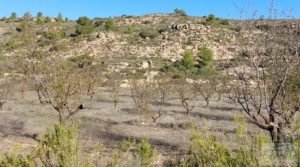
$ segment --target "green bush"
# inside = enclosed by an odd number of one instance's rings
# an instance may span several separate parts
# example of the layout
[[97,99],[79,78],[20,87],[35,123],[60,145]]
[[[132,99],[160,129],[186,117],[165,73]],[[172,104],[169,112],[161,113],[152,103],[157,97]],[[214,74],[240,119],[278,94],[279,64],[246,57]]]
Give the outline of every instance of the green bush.
[[105,20],[101,18],[95,18],[94,21],[94,26],[97,27],[103,26],[105,22]]
[[15,39],[12,38],[8,40],[5,45],[8,49],[15,49],[17,46]]
[[234,31],[239,33],[240,31],[241,33],[242,27],[240,26],[235,26],[233,29]]
[[66,50],[67,48],[65,45],[61,44],[57,44],[49,48],[50,53],[51,52],[55,52],[56,51],[57,52]]
[[160,34],[164,33],[168,31],[168,27],[164,26],[163,26],[158,30],[159,34]]
[[156,158],[156,151],[154,150],[153,149],[151,145],[147,139],[142,139],[142,141],[138,144],[134,141],[130,140],[126,140],[121,143],[119,150],[116,154],[113,155],[112,161],[106,166],[110,167],[127,166],[131,166],[150,167],[155,166]]
[[248,133],[248,127],[246,118],[243,116],[235,115],[234,117],[234,121],[237,126],[236,129],[236,133],[235,133],[237,141],[238,146],[232,150],[232,154],[234,155],[234,166],[268,166],[265,164],[268,164],[270,160],[274,162],[275,162],[276,158],[274,156],[271,160],[271,156],[267,154],[272,152],[272,151],[268,149],[268,151],[264,150],[266,145],[271,143],[267,143],[269,141],[264,134],[259,133],[253,136],[249,136]]
[[256,28],[263,31],[268,31],[272,30],[273,26],[272,25],[264,24],[260,24],[262,25],[257,25]]
[[43,138],[37,147],[35,153],[38,158],[42,162],[43,166],[64,167],[90,166],[91,163],[85,162],[84,158],[81,153],[80,143],[77,134],[77,127],[75,124],[69,125],[60,124],[62,125],[55,124],[53,129],[49,129],[47,134]]
[[159,35],[158,32],[154,31],[143,31],[139,33],[139,36],[144,39],[151,38],[149,39],[154,39]]
[[87,54],[84,54],[80,56],[71,57],[69,60],[77,65],[78,68],[84,68],[84,67],[92,65],[92,64],[94,60],[95,59]]
[[137,45],[138,41],[138,38],[134,36],[129,37],[127,38],[127,42],[131,45]]
[[58,40],[64,37],[65,37],[65,32],[61,30],[50,30],[44,33],[45,38],[49,39],[50,40]]
[[128,34],[133,34],[134,32],[134,28],[132,26],[128,26],[126,32]]
[[226,146],[219,142],[217,140],[215,136],[210,134],[207,129],[204,130],[200,132],[195,130],[193,134],[190,139],[189,151],[187,156],[187,160],[183,163],[187,166],[212,166],[216,167],[231,166],[233,158],[231,156],[230,151]]
[[142,24],[151,24],[152,22],[148,20],[144,21],[143,20]]
[[194,54],[190,51],[186,51],[182,54],[182,58],[183,57],[181,61],[181,65],[187,69],[192,69],[195,65],[195,61],[193,59],[193,55],[191,54]]
[[16,29],[16,31],[24,33],[26,33],[26,30],[27,32],[30,27],[30,25],[28,21],[22,21],[22,23],[21,21]]
[[229,20],[221,18],[216,17],[214,14],[211,14],[206,17],[206,21],[204,22],[202,22],[202,24],[211,26],[221,28],[225,28],[234,29],[234,27],[230,25],[230,24]]
[[85,34],[89,34],[93,32],[94,30],[93,22],[87,17],[83,16],[84,17],[80,17],[77,21],[76,29],[75,33],[78,35]]
[[209,14],[207,18],[207,21],[211,22],[215,22],[217,19],[215,15],[213,14]]
[[46,17],[44,21],[44,23],[51,23],[52,21],[50,17]]
[[165,66],[161,68],[161,72],[168,73],[172,76],[174,76],[171,78],[179,78],[188,76],[192,78],[196,79],[200,77],[203,79],[209,79],[215,78],[219,75],[218,71],[214,69],[212,65],[213,61],[213,55],[212,51],[208,48],[207,47],[203,47],[198,54],[199,59],[197,61],[193,58],[193,54],[191,51],[187,50],[183,53],[182,54],[182,59],[173,63],[166,65]]
[[24,156],[16,153],[19,151],[15,150],[10,153],[5,154],[3,158],[0,157],[0,167],[35,167],[35,164],[33,160],[28,156]]
[[219,19],[219,24],[224,25],[230,25],[229,21],[226,19]]
[[37,24],[41,24],[44,23],[44,19],[40,17],[37,17],[36,22]]
[[199,67],[201,68],[207,66],[212,66],[213,60],[213,51],[207,47],[203,46],[205,47],[202,47],[198,53],[198,56],[200,60],[199,61]]
[[211,81],[217,82],[220,78],[221,76],[219,72],[220,71],[218,71],[215,69],[209,66],[204,66],[206,67],[200,67],[202,68],[198,69],[198,73],[201,77],[202,79],[206,79],[208,82]]
[[256,166],[260,166],[258,159],[259,157],[256,156],[255,148],[250,142],[247,137],[247,126],[244,117],[235,116],[235,121],[238,125],[237,130],[236,128],[237,134],[236,132],[237,137],[236,142],[238,145],[236,148],[232,149],[217,140],[216,136],[209,132],[209,131],[205,125],[201,130],[195,130],[193,134],[190,139],[189,150],[184,162],[180,166],[186,167],[195,166],[202,166],[225,167]]
[[193,57],[193,53],[191,51],[187,50],[181,54],[182,58],[182,59],[170,64],[167,64],[160,69],[161,72],[166,73],[172,77],[173,79],[182,78],[188,76],[192,78],[194,78],[198,76],[199,70],[196,65],[197,64]]
[[152,147],[148,140],[147,139],[143,139],[138,145],[137,148],[137,152],[136,150],[135,156],[141,158],[141,166],[148,167],[148,166],[152,166],[154,161],[156,157],[156,151],[152,149]]
[[18,150],[16,150],[11,153],[7,154],[6,153],[4,157],[0,157],[0,167],[33,167],[37,166],[52,167],[93,167],[92,163],[82,154],[81,144],[78,137],[77,126],[74,124],[70,125],[62,124],[56,124],[53,129],[48,129],[48,131],[43,137],[36,147],[29,152],[31,153],[27,155],[17,154]]
[[108,19],[104,22],[104,26],[105,30],[109,31],[113,31],[117,30],[117,27],[114,22],[113,19]]

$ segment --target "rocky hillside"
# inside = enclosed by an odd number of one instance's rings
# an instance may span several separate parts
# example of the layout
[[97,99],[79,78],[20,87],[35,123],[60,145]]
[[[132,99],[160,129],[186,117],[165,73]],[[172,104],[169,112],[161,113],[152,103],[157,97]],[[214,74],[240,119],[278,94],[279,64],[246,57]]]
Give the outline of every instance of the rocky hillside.
[[[21,55],[24,53],[32,51],[32,48],[37,48],[41,51],[50,51],[51,56],[60,56],[69,57],[87,54],[110,62],[110,66],[109,70],[119,71],[123,69],[142,68],[148,68],[150,62],[153,68],[159,68],[166,63],[173,62],[182,58],[181,54],[186,50],[192,51],[195,57],[199,48],[206,46],[214,51],[214,60],[219,60],[233,58],[243,46],[238,38],[242,36],[250,38],[254,36],[258,36],[264,33],[265,28],[268,28],[267,22],[261,21],[240,21],[206,17],[198,17],[180,16],[169,14],[152,14],[138,17],[128,16],[116,17],[112,19],[93,19],[94,31],[86,36],[81,35],[79,36],[74,35],[76,27],[76,21],[70,21],[58,22],[53,20],[49,23],[39,23],[34,19],[30,20],[27,26],[26,34],[22,32],[23,20],[8,20],[0,22],[1,55],[8,56]],[[248,25],[257,27],[257,32],[249,34],[246,28]],[[106,26],[107,20],[111,20],[111,27]],[[19,42],[24,39],[28,41],[24,43]]]

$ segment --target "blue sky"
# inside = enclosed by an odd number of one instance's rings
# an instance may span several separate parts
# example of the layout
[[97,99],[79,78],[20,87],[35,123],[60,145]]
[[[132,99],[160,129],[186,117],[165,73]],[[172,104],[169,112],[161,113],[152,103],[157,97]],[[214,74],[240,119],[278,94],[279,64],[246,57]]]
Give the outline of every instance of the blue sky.
[[[76,19],[80,16],[87,16],[91,18],[96,17],[101,17],[120,16],[124,14],[129,15],[140,15],[152,13],[171,13],[176,8],[184,9],[189,15],[196,16],[204,16],[213,13],[219,17],[228,18],[242,18],[252,18],[254,12],[257,18],[263,16],[268,17],[269,15],[270,0],[2,0],[0,7],[0,17],[6,16],[9,17],[11,12],[16,12],[18,16],[22,16],[24,12],[28,11],[34,15],[39,11],[43,12],[44,15],[55,17],[61,12],[63,16],[72,19]],[[300,18],[300,0],[275,0],[274,6],[276,10],[276,16],[282,18],[282,12],[287,13],[283,15],[291,16],[294,18]]]

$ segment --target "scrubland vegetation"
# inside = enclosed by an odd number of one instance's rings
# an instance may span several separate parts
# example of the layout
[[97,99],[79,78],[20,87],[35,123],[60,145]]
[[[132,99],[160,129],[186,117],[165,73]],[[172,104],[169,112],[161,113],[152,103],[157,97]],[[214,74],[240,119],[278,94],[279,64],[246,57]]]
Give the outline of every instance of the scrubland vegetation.
[[[40,11],[35,18],[27,11],[22,18],[13,12],[9,18],[3,18],[0,23],[1,36],[0,65],[1,78],[0,83],[0,112],[3,118],[15,110],[7,107],[11,101],[20,101],[24,104],[48,108],[45,112],[32,111],[32,115],[51,119],[54,114],[55,123],[45,122],[47,129],[40,130],[41,134],[21,134],[33,139],[35,143],[26,148],[18,147],[17,143],[10,146],[12,151],[0,153],[0,167],[33,167],[37,166],[78,167],[102,166],[115,167],[126,166],[130,167],[173,166],[183,167],[204,166],[299,166],[300,162],[299,126],[300,94],[300,20],[252,20],[242,21],[222,19],[212,14],[205,17],[190,17],[182,9],[175,9],[173,14],[135,17],[127,16],[112,18],[90,18],[83,16],[74,21],[64,18],[61,13],[55,18],[45,17]],[[185,143],[179,143],[183,148],[175,153],[176,148],[164,149],[163,144],[141,135],[137,137],[131,137],[137,127],[149,126],[154,132],[162,129],[179,130],[180,135],[188,137]],[[88,149],[86,135],[87,129],[95,124],[101,124],[105,121],[110,121],[104,132],[109,141],[113,142],[114,148],[101,144],[102,136],[93,130],[92,148]],[[106,102],[101,95],[105,96],[111,104],[110,112],[116,114],[109,117],[105,114],[84,115],[97,103],[100,107]],[[117,134],[113,135],[109,133],[114,124],[120,124],[129,135]],[[160,54],[180,44],[181,54],[170,53],[170,58]],[[220,121],[221,131],[215,131],[210,122],[212,118]],[[223,115],[212,113],[217,104],[227,104],[232,107],[219,106]],[[26,104],[28,93],[37,100],[39,104]],[[235,127],[230,131],[226,130],[227,123],[222,120],[231,121]],[[223,45],[232,44],[231,48],[218,48],[214,44]],[[5,139],[3,128],[9,126],[0,124],[0,133]],[[199,37],[207,38],[203,43],[193,39]],[[20,119],[29,113],[19,111]],[[129,120],[126,114],[134,115],[135,120]],[[176,138],[159,133],[161,138]],[[90,118],[91,125],[83,121]],[[105,149],[110,149],[109,153],[103,154]],[[225,35],[232,35],[229,40]],[[118,121],[111,121],[115,116]],[[139,46],[143,51],[138,51]]]

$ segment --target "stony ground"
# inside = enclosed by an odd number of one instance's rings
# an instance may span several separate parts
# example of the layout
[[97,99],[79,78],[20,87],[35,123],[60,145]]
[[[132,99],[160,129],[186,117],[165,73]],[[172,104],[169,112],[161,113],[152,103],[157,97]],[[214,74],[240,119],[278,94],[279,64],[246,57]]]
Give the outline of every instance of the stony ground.
[[[134,110],[134,105],[130,96],[129,90],[123,90],[121,94],[120,102],[114,110],[114,104],[105,88],[99,88],[96,93],[93,99],[85,104],[85,109],[73,119],[79,126],[80,135],[84,141],[86,151],[95,152],[101,150],[101,157],[107,160],[118,147],[118,144],[125,139],[134,139],[149,138],[154,147],[157,149],[159,155],[163,158],[170,157],[174,158],[179,157],[186,152],[193,126],[201,127],[205,124],[222,140],[227,143],[234,134],[236,126],[233,120],[234,114],[240,114],[235,106],[224,98],[220,101],[213,100],[209,108],[205,108],[205,103],[200,97],[195,100],[196,107],[189,116],[187,116],[179,100],[175,98],[169,99],[165,108],[165,115],[158,119],[157,124],[153,122]],[[6,152],[16,147],[20,147],[26,148],[34,146],[41,135],[45,132],[48,127],[57,122],[57,115],[50,105],[43,105],[39,104],[36,93],[27,91],[22,101],[21,95],[17,93],[8,100],[0,114],[0,152]],[[260,131],[255,126],[250,124],[250,129],[254,131]],[[224,138],[224,134],[228,135],[228,139]]]

